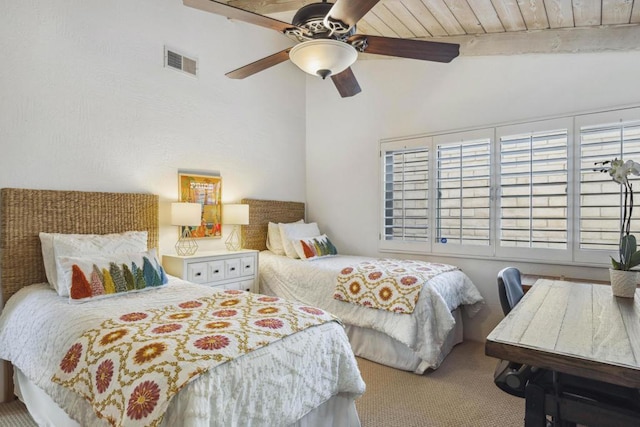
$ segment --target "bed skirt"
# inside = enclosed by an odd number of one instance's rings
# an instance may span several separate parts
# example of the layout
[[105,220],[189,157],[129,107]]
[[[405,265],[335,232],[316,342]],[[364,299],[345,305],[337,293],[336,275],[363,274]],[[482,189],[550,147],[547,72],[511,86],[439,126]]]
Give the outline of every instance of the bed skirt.
[[456,326],[449,332],[441,349],[437,364],[433,366],[424,361],[410,348],[385,334],[375,330],[346,324],[346,331],[353,351],[356,356],[388,366],[422,375],[429,368],[436,369],[454,346],[463,341],[463,328],[461,310],[458,308],[452,312]]
[[[35,422],[40,426],[71,427],[81,427],[79,423],[73,420],[41,389],[30,381],[18,368],[13,367],[14,373],[13,378],[15,386],[15,395],[24,403]],[[318,407],[312,410],[290,427],[361,427],[354,400],[340,395],[336,395]],[[170,412],[177,409],[170,403],[165,420],[161,425],[176,425],[171,421],[167,421],[172,418]],[[91,410],[88,403],[87,410]]]

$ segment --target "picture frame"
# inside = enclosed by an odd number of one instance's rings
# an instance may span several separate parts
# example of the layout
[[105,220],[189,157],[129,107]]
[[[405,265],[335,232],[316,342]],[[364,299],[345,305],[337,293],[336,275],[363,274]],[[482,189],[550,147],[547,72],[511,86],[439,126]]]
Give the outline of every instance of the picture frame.
[[[202,209],[201,225],[196,227],[189,227],[193,238],[222,238],[222,201],[221,197],[222,181],[222,176],[212,174],[192,173],[178,171],[179,195],[179,202],[201,203]],[[180,232],[183,232],[184,227],[180,227]]]

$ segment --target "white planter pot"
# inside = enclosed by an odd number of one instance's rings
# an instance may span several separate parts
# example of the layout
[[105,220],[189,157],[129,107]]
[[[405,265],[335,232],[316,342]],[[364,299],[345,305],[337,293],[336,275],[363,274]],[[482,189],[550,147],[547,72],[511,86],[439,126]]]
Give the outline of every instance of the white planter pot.
[[635,294],[638,281],[638,271],[627,271],[610,269],[610,277],[612,292],[614,296],[633,298]]

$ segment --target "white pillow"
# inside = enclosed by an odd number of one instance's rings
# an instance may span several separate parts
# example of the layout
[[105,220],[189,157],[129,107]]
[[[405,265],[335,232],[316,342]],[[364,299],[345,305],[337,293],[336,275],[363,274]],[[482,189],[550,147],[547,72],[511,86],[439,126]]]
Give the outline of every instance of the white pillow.
[[40,233],[41,247],[47,280],[51,287],[57,291],[60,296],[69,296],[69,289],[64,286],[59,286],[59,278],[57,257],[75,257],[89,255],[101,255],[140,252],[147,251],[147,231],[131,231],[129,232],[102,235],[88,234],[74,234]]
[[321,234],[316,223],[302,224],[294,223],[292,224],[279,224],[282,242],[286,256],[294,259],[299,258],[292,241],[298,239],[308,237],[318,236]]
[[[279,225],[283,223],[278,223],[268,222],[268,231],[267,236],[266,245],[269,250],[275,254],[285,256],[285,251],[283,245]],[[305,222],[302,219],[292,224],[301,224]]]

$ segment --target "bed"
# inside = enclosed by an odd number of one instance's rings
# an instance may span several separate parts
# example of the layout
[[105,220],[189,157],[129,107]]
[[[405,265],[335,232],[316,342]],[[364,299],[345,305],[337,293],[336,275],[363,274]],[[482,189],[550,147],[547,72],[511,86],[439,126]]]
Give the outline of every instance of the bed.
[[455,344],[463,341],[462,308],[472,317],[481,307],[484,300],[469,278],[460,270],[449,271],[436,276],[423,286],[412,314],[399,314],[343,302],[334,298],[337,277],[346,266],[357,265],[372,258],[340,255],[305,261],[275,254],[267,249],[266,242],[268,223],[291,223],[305,219],[305,204],[297,202],[245,199],[241,202],[249,205],[250,225],[243,227],[242,232],[246,248],[259,250],[260,292],[320,307],[338,316],[345,323],[352,349],[356,355],[385,365],[419,374],[438,367]]
[[[47,426],[118,425],[117,421],[99,418],[87,401],[63,385],[61,380],[52,381],[77,343],[91,327],[98,330],[116,319],[139,320],[136,315],[159,312],[177,305],[190,308],[205,301],[230,301],[248,297],[255,304],[264,296],[238,291],[221,291],[171,278],[157,289],[72,304],[49,287],[46,280],[38,233],[43,231],[55,233],[103,234],[142,230],[147,232],[147,247],[156,248],[158,240],[158,197],[154,195],[13,189],[1,189],[0,194],[0,281],[5,305],[0,318],[0,358],[12,362],[15,394],[23,401],[38,424]],[[255,349],[240,357],[221,362],[214,368],[204,370],[178,390],[153,425],[210,426],[250,425],[257,426],[360,426],[354,402],[364,391],[364,385],[343,327],[335,321],[328,321],[267,343],[253,343]],[[145,418],[136,418],[132,425],[146,425]],[[115,376],[126,376],[125,370],[115,369]],[[321,312],[309,307],[301,307],[310,312]],[[292,304],[285,300],[272,303]]]

